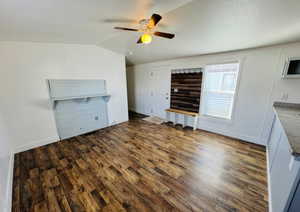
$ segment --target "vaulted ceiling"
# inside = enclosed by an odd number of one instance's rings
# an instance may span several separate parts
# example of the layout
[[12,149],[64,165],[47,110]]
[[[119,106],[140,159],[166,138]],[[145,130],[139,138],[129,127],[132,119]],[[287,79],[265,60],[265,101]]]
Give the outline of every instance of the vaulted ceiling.
[[[300,40],[300,0],[192,0],[111,0],[107,1],[95,0],[28,0],[24,1],[16,0],[0,0],[0,40],[7,41],[59,42],[63,43],[94,44],[126,55],[128,62],[136,64],[180,57],[228,51],[283,43]],[[158,26],[158,30],[175,33],[176,37],[172,40],[155,37],[152,43],[148,45],[137,45],[136,42],[140,34],[135,32],[113,30],[114,26],[136,27],[140,19],[150,17],[153,12],[161,14],[163,18]]]

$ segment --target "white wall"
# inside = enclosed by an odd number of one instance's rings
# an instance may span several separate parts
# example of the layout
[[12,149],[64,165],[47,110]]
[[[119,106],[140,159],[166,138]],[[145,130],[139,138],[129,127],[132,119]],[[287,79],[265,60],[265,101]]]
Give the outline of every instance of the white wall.
[[3,121],[1,111],[0,114],[0,146],[1,144],[0,151],[0,211],[8,211],[10,204],[11,196],[8,194],[11,194],[11,177],[12,171],[13,155],[11,154],[12,148],[7,131],[7,129]]
[[300,103],[300,79],[281,80],[281,74],[285,58],[289,56],[300,56],[300,42],[291,44],[241,51],[226,53],[185,58],[138,65],[127,68],[127,72],[129,96],[129,108],[139,113],[164,117],[164,111],[169,105],[169,100],[166,100],[166,92],[170,93],[170,69],[203,67],[207,64],[237,61],[241,61],[240,80],[238,87],[232,122],[229,123],[222,120],[204,117],[200,117],[198,128],[207,130],[242,139],[248,141],[260,144],[265,144],[270,127],[272,111],[272,104],[274,100],[282,100],[283,94],[287,93],[289,97],[285,101]]
[[77,45],[36,43],[14,42],[0,42],[0,95],[1,99],[0,110],[0,139],[1,143],[0,154],[0,200],[4,200],[5,190],[8,183],[9,156],[10,150],[19,151],[58,140],[58,136],[55,123],[54,115],[49,101],[49,97],[46,79],[102,79],[106,80],[108,92],[112,95],[108,105],[108,115],[110,124],[120,123],[128,120],[127,95],[126,75],[125,66],[125,57],[99,47],[90,45]]
[[107,89],[111,96],[108,106],[109,123],[120,123],[128,120],[127,105],[127,88],[126,81],[125,60],[124,56],[109,51],[96,46],[88,45],[79,45],[57,44],[34,43],[0,42],[0,59],[1,69],[0,88],[1,104],[0,108],[6,125],[12,138],[14,147],[19,148],[41,142],[57,140],[58,136],[53,113],[49,100],[49,96],[46,81],[46,79],[104,79],[107,83]]

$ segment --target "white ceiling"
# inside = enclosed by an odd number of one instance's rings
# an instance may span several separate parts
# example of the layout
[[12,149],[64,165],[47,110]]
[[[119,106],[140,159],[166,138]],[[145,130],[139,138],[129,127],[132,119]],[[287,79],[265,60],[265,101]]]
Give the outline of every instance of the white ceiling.
[[[9,41],[61,42],[66,43],[95,44],[126,55],[129,62],[136,64],[179,57],[212,53],[283,43],[300,40],[300,0],[170,0],[111,0],[107,1],[93,0],[0,0],[0,40]],[[113,22],[119,19],[124,20],[138,20],[149,17],[154,12],[162,14],[163,18],[159,24],[157,30],[175,33],[176,37],[172,40],[155,37],[152,43],[148,45],[136,45],[139,34],[135,32],[113,30],[114,26],[136,27],[138,23],[129,23],[125,21],[118,23]]]

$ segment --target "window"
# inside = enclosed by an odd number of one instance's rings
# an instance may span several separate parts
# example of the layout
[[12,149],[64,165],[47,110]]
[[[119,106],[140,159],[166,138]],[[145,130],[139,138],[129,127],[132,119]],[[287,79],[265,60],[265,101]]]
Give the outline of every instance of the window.
[[204,84],[203,92],[202,96],[201,109],[202,114],[210,116],[223,118],[227,119],[231,119],[233,106],[238,74],[239,70],[239,63],[231,63],[228,64],[209,65],[205,67]]

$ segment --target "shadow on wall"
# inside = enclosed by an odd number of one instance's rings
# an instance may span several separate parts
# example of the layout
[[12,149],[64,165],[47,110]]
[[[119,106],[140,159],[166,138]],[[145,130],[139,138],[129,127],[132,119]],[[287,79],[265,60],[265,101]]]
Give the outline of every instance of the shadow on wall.
[[34,106],[44,110],[48,110],[47,111],[52,109],[52,105],[50,101],[50,99],[40,99],[32,101],[32,105],[34,105]]
[[135,108],[136,103],[135,100],[135,94],[136,89],[135,85],[136,85],[135,79],[136,81],[135,73],[132,69],[134,68],[132,67],[127,67],[126,69],[127,87],[127,92],[128,100],[129,110],[134,110]]

